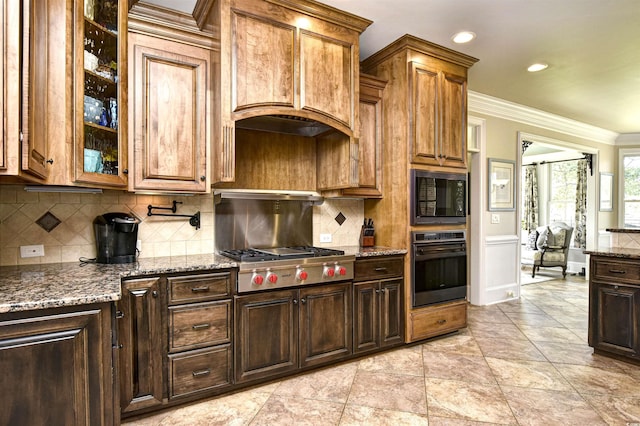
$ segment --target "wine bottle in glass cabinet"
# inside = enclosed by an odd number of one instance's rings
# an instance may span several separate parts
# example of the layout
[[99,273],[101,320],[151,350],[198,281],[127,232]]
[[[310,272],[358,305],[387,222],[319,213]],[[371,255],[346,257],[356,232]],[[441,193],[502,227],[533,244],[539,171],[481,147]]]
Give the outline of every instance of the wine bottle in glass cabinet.
[[123,0],[76,0],[75,5],[75,80],[75,129],[74,180],[79,183],[85,183],[108,187],[127,187],[127,113],[126,104],[127,66],[126,62],[127,54],[127,2]]

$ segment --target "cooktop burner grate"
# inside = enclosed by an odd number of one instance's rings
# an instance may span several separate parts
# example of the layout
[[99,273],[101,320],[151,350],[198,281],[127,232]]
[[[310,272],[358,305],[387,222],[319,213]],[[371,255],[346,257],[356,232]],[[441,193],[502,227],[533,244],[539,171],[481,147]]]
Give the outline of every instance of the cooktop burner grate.
[[295,247],[271,248],[263,248],[237,249],[221,250],[219,254],[241,262],[254,262],[280,260],[292,259],[310,257],[318,257],[327,256],[344,255],[344,251],[340,250],[308,246],[293,246]]

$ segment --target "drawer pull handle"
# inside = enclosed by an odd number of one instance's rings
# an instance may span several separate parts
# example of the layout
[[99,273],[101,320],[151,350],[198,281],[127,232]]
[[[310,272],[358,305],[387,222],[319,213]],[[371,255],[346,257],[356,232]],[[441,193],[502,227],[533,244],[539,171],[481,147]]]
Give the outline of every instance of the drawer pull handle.
[[437,324],[442,325],[446,323],[448,321],[445,319],[439,319],[437,322]]
[[613,269],[609,269],[609,272],[615,274],[626,274],[626,272],[625,270]]
[[210,328],[210,324],[208,323],[205,323],[201,324],[197,324],[192,326],[192,329],[195,330],[199,330],[206,329]]
[[194,371],[192,372],[192,376],[195,378],[206,376],[210,374],[210,369],[203,369],[205,370]]
[[387,272],[387,268],[385,267],[378,267],[373,270],[376,272]]
[[207,292],[211,289],[210,288],[209,286],[206,286],[202,287],[195,287],[191,288],[191,291],[195,293],[202,292]]

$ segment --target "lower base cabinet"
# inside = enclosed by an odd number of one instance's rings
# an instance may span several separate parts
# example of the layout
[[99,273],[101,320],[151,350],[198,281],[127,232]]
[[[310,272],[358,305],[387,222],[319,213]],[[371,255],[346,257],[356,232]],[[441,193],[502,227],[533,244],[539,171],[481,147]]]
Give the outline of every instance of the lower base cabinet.
[[425,308],[417,309],[410,312],[409,319],[410,323],[409,328],[409,338],[412,342],[456,331],[467,326],[467,302],[464,300],[459,301],[429,306]]
[[0,392],[2,396],[0,403],[0,425],[108,425],[119,424],[120,414],[113,408],[114,394],[111,329],[112,315],[111,303],[0,315]]
[[589,345],[600,353],[608,354],[635,362],[640,364],[640,266],[636,260],[615,259],[591,255],[590,263],[589,304]]
[[235,313],[236,383],[242,383],[292,372],[302,368],[323,364],[345,358],[352,354],[352,282],[331,285],[326,285],[290,290],[259,293],[235,297]]

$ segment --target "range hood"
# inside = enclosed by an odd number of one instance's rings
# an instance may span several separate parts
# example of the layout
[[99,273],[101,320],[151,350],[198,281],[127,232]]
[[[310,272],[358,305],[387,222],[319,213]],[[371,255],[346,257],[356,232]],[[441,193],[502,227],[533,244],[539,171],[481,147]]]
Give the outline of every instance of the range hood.
[[333,129],[332,127],[318,121],[302,117],[289,115],[263,115],[244,119],[236,121],[236,128],[241,129],[262,131],[310,137],[314,137]]
[[309,201],[316,205],[319,205],[323,203],[324,199],[319,193],[308,191],[290,191],[247,189],[216,189],[214,192],[214,202],[217,204],[223,199],[265,200],[294,201]]

